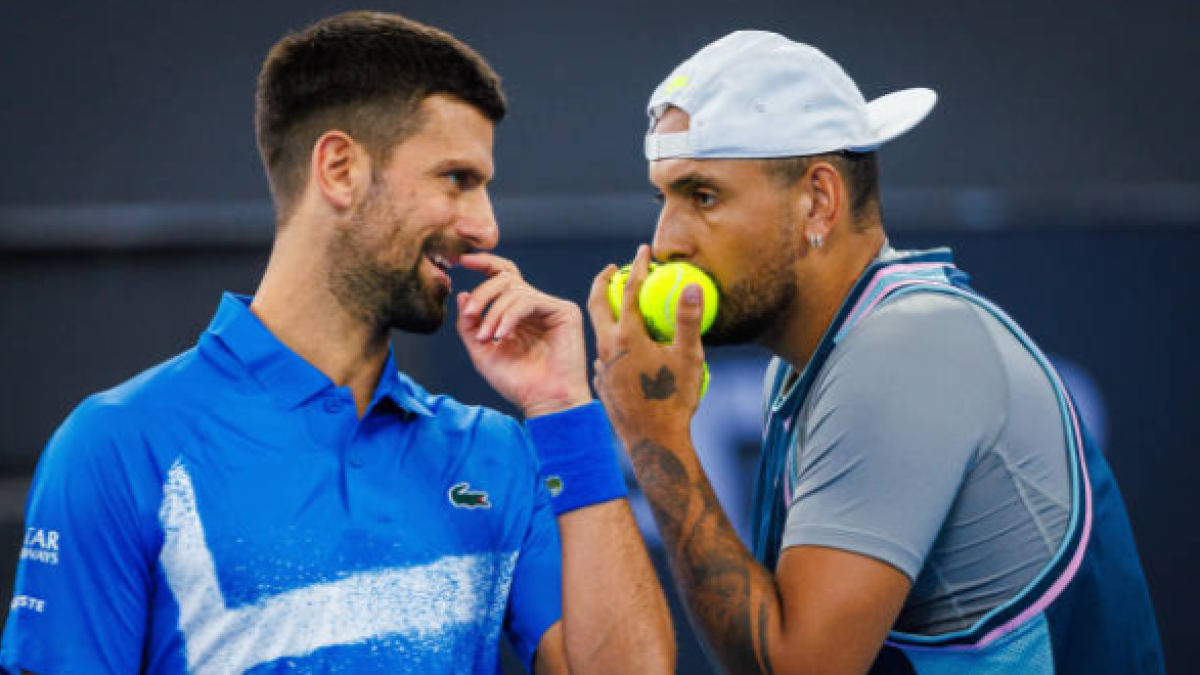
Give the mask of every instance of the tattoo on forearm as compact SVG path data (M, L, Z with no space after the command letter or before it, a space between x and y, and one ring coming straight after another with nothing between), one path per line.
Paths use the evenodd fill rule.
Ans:
M692 620L716 656L730 673L774 673L767 650L768 602L755 587L754 576L764 572L737 539L709 483L701 475L693 480L677 456L669 449L648 440L636 443L629 449L640 481L647 494L675 569L677 583L688 602ZM758 611L752 609L757 599Z
M671 453L661 446L649 441L643 441L633 445L630 449L631 458L638 470L639 481L644 485L658 485L662 495L662 501L683 506L688 498L688 479L686 471L681 462ZM659 523L667 530L678 531L683 521L684 508L662 508L653 500L651 504Z
M675 376L667 366L662 366L657 375L652 378L644 373L640 374L640 379L643 395L646 400L665 400L673 396L676 392Z

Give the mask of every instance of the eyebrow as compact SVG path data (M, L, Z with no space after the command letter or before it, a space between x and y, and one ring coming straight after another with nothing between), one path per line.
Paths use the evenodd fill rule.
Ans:
M474 179L482 183L488 183L495 178L494 172L490 175L483 172L468 160L455 158L443 161L434 166L431 172L435 175L439 175L451 171L461 172L470 176Z
M704 188L717 189L720 187L718 183L712 179L704 175L697 172L690 172L671 181L668 185L668 190L674 193L687 193L698 188Z

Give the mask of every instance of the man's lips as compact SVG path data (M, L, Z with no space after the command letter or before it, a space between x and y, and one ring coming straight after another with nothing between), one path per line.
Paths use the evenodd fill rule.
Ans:
M425 254L425 258L431 265L435 272L434 277L448 286L450 285L449 271L455 266L457 262L454 258L442 253L430 252Z

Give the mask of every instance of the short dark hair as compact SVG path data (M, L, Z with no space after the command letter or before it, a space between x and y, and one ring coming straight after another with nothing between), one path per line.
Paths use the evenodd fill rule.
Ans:
M394 14L353 11L326 18L298 33L290 33L272 47L260 71L256 93L256 137L281 223L306 184L310 153L317 139L330 129L342 129L367 149L374 161L385 162L392 148L422 127L416 111L425 97L442 92L473 106L494 123L501 121L508 107L497 75L480 55L448 33Z
M863 226L874 221L879 205L878 174L878 161L876 152L859 153L842 151L834 153L763 160L766 172L781 187L789 187L803 176L816 161L825 161L834 165L842 175L849 190L851 202L851 213L856 222Z

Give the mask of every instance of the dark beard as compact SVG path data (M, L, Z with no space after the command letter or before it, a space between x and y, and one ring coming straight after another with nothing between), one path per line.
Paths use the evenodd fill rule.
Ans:
M758 278L745 280L726 290L720 288L720 302L717 315L710 329L701 339L705 345L716 346L745 344L758 340L773 327L778 320L791 309L796 293L796 283L791 276L773 278Z
M755 273L736 283L727 289L714 279L718 286L719 298L718 312L710 329L702 338L703 344L715 346L744 344L761 340L788 313L794 310L797 288L794 269L798 255L791 223L791 210L782 215L778 224L781 240L777 246L766 247L776 255L755 268Z
M336 240L330 251L332 255L341 256L330 275L330 288L341 304L353 315L377 332L393 329L422 334L434 333L444 321L447 292L443 287L429 289L420 276L420 266L425 255L419 255L413 266L407 269L389 269L363 256L363 252Z
M329 287L334 296L349 313L379 333L392 329L423 334L434 333L445 320L448 290L441 286L429 288L421 275L420 268L428 251L445 249L440 237L430 237L420 247L410 268L392 268L377 260L378 250L385 247L372 245L361 232L389 223L403 231L402 218L381 194L373 190L373 194L348 223L339 224L329 247Z

